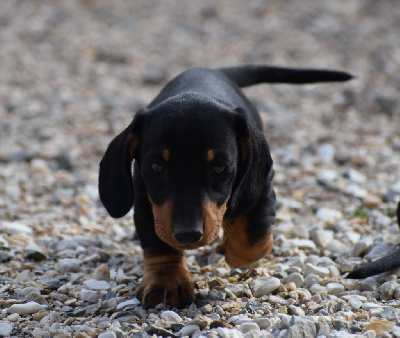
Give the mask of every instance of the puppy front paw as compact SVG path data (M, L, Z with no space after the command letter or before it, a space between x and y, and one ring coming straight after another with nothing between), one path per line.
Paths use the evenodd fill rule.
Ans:
M193 302L195 298L194 291L194 283L192 275L188 270L183 254L163 255L145 254L144 259L144 273L142 281L136 291L136 296L142 303L145 308L150 308L162 303L174 307L181 308Z

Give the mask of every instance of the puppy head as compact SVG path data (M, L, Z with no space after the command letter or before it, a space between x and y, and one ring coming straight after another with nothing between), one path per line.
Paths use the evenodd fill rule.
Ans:
M252 167L252 162L256 156L255 152L264 153L250 144L255 141L251 136L252 130L238 112L219 103L194 94L184 94L169 99L144 111L139 112L129 126L111 142L100 164L99 186L100 198L112 217L120 217L126 214L133 204L134 195L131 172L131 163L134 158L137 162L135 175L140 175L146 187L148 199L152 206L155 229L160 239L175 248L186 249L199 247L210 243L216 239L226 213L235 211L242 200L247 198L246 193L240 193L250 181L250 171L258 172L260 168ZM248 187L249 191L258 188ZM259 147L265 147L263 142Z

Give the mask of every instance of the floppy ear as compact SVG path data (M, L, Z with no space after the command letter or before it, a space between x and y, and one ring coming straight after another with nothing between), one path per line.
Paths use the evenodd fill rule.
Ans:
M263 191L272 179L273 174L272 165L273 163L264 133L248 123L242 114L235 115L235 127L238 138L238 143L240 158L237 175L228 204L228 217L235 218L250 211L255 208L260 198ZM238 107L236 111L241 110Z
M100 163L99 170L99 191L100 199L110 215L115 218L122 217L127 214L132 207L134 199L134 193L132 179L131 164L136 154L137 148L139 141L139 134L141 127L143 116L139 111L128 127L111 141Z

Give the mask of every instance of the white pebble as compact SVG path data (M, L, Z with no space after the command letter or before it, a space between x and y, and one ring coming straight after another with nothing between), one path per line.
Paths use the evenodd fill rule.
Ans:
M11 333L13 329L13 326L11 324L3 322L0 322L0 337L8 337Z
M326 289L328 293L329 294L333 295L338 296L344 291L344 287L342 284L338 283L335 283L331 282L333 283L329 283L326 285Z
M342 254L346 253L351 250L351 249L352 248L336 239L333 239L329 244L327 247L327 249L336 254Z
M184 326L181 330L177 332L178 336L182 337L189 336L189 337L193 335L195 332L200 330L200 328L198 325L194 324L191 324Z
M327 162L331 162L334 160L336 151L335 147L331 144L321 144L323 145L319 146L317 151L318 155L323 161Z
M258 331L260 331L260 329L256 322L248 322L240 325L238 329L242 332L244 333L249 332L253 330Z
M266 277L261 277L254 280L250 285L252 292L255 297L259 297L270 294L273 291L277 289L280 285L280 281L278 278L265 276Z
M165 320L169 322L176 323L182 323L182 319L181 318L176 312L172 311L165 311L161 313L160 317Z
M116 338L116 336L114 332L110 331L108 332L104 332L99 335L98 338Z
M7 316L8 321L12 322L16 322L18 321L20 317L18 313L13 313ZM1 337L1 333L0 335Z
M80 293L80 298L85 301L92 303L96 303L100 297L100 296L97 291L82 289Z
M76 259L70 258L63 258L65 259L60 259L57 264L57 268L58 272L62 273L79 272L80 270L80 261Z
M117 309L121 309L125 307L130 305L135 306L139 305L140 303L140 301L136 298L132 298L134 299L127 300L118 304L117 307Z
M309 291L313 294L318 294L318 293L326 291L326 287L323 286L318 284L314 284L309 287Z
M310 274L313 274L321 277L325 277L329 276L329 269L324 267L316 266L310 263L307 263L305 267L304 274L306 276Z
M296 273L292 273L287 277L285 282L288 283L293 283L295 284L297 288L302 287L304 282L304 278L302 274L298 272L294 272Z
M88 288L92 290L109 290L111 287L109 283L103 280L101 281L94 279L90 279L83 282L83 284Z
M217 330L219 335L223 338L242 338L243 336L241 332L239 330L235 329L231 329L222 327L218 327Z
M400 336L400 327L398 326L394 326L391 328L393 335L397 338L399 338Z
M18 222L3 222L1 226L0 225L0 229L11 234L19 234L21 233L29 235L33 233L33 232L32 228L25 224Z
M38 312L43 309L43 306L40 304L32 301L24 304L15 304L13 305L9 308L7 310L8 313L17 313L21 315L28 314L30 314Z
M317 219L318 219L326 223L331 224L335 223L343 217L341 212L337 210L326 208L320 208L319 210L318 208L316 215Z
M304 239L288 239L291 243L295 245L300 249L307 250L311 250L316 249L316 245L315 244L312 240Z
M313 228L310 232L309 230L310 236L311 238L316 245L325 248L328 246L333 239L334 235L333 231L328 230L324 230L316 228Z
M261 318L256 319L256 322L260 329L264 330L270 328L272 325L271 319L269 318L265 318L261 317Z

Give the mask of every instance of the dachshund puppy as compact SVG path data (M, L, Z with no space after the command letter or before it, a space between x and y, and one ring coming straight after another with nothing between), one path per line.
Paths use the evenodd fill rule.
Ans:
M273 171L272 160L258 111L239 88L260 83L287 83L296 84L350 80L352 76L343 72L324 70L296 69L261 66L243 66L232 68L213 69L197 68L186 71L169 82L148 106L138 112L128 127L111 141L100 164L99 181L99 192L101 200L110 215L116 218L124 216L133 206L135 227L144 253L144 276L135 293L145 307L152 307L163 302L174 307L182 307L194 301L194 283L185 261L184 250L197 248L211 243L216 240L221 228L225 231L222 244L227 263L234 267L244 267L267 255L271 250L273 243L272 226L275 220L275 195L272 183ZM130 169L134 159L133 177Z

